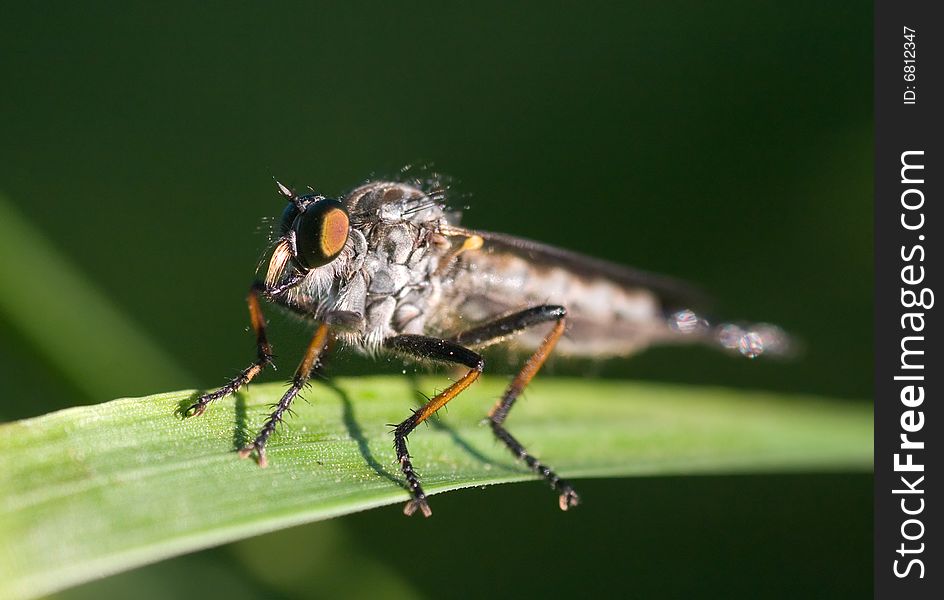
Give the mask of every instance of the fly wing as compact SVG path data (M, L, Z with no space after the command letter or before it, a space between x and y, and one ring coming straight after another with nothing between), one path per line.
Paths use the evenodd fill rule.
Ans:
M445 234L481 238L482 244L459 255L455 272L450 285L450 311L459 321L451 326L483 322L507 313L540 304L560 304L568 309L569 332L559 348L563 353L593 356L630 354L656 341L675 337L675 332L667 325L667 315L676 310L705 306L705 296L694 287L674 279L626 267L508 234L449 227ZM521 340L527 348L534 346L541 338L539 331L531 335L523 334Z
M451 230L462 231L469 236L479 236L484 242L483 247L486 252L516 255L536 265L566 269L578 277L604 279L630 290L648 289L657 295L666 311L686 308L704 310L712 303L704 292L693 285L677 279L632 268L532 240L503 233L452 227Z

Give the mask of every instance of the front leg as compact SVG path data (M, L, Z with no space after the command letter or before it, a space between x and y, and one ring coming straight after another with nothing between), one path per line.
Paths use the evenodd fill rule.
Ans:
M410 517L418 508L426 518L432 514L418 476L413 467L407 447L407 437L417 426L431 416L473 383L483 371L484 361L479 354L454 342L420 335L400 335L389 339L384 343L384 347L399 354L451 364L462 364L470 369L465 375L433 398L394 428L394 448L412 498L404 507L404 513Z
M234 393L247 384L267 366L271 364L273 359L272 348L267 338L266 331L266 321L260 305L260 296L270 297L272 293L262 282L256 281L251 287L247 297L251 326L256 335L257 357L253 363L216 391L202 395L189 407L183 412L183 416L198 416L204 413L209 404L213 401Z
M295 398L308 381L314 368L318 364L318 360L328 343L328 326L322 322L318 327L307 348L304 356L296 371L291 385L277 404L274 410L264 424L254 441L239 451L239 457L248 458L254 451L257 455L258 463L261 468L267 466L265 447L267 441L283 418Z
M216 391L202 395L189 407L183 413L184 417L202 415L212 401L219 399L234 393L251 381L269 365L273 363L272 347L268 341L266 331L266 321L260 305L260 297L272 301L277 300L280 295L299 284L304 278L303 274L295 273L283 283L277 286L270 287L258 280L253 283L247 297L248 306L252 328L256 335L257 358L253 363Z

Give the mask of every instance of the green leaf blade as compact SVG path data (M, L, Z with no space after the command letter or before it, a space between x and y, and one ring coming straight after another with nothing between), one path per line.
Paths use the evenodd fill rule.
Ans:
M0 427L7 464L0 478L0 591L4 597L34 597L98 577L190 551L294 525L407 500L387 424L401 421L415 404L416 392L408 379L379 377L342 380L332 387L316 383L295 407L296 413L269 442L269 469L238 458L234 450L250 439L284 389L278 384L258 385L236 399L218 401L201 417L182 420L174 414L193 394L181 392L75 408ZM532 452L568 478L671 474L872 469L872 419L869 405L725 390L546 378L536 383L509 418L508 427ZM481 424L482 416L503 388L503 380L485 378L449 405L443 418L412 433L408 444L429 494L466 487L535 479ZM443 384L440 379L421 382L424 392ZM592 499L585 499L579 510L593 510Z

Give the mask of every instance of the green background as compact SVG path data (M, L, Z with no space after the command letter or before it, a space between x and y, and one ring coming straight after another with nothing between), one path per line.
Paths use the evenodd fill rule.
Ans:
M121 396L217 384L253 356L243 297L266 239L267 222L282 211L271 177L334 196L370 177L391 175L407 163L429 163L455 178L456 205L466 206L464 224L513 233L695 282L716 298L715 315L780 323L802 341L805 352L795 361L748 361L698 348L654 349L629 361L553 363L549 374L617 377L822 394L846 403L868 401L872 388L872 204L871 3L714 3L541 3L459 6L365 3L356 6L112 3L7 7L0 25L0 190L28 222L179 368L156 370L129 350L107 365L88 365L125 374L121 382L82 383L21 325L0 311L0 417L12 419ZM435 498L436 516L431 520L404 519L394 507L281 532L148 567L60 594L64 599L130 594L140 597L334 597L341 595L455 596L602 593L646 597L859 597L871 591L871 476L819 474L584 481L580 510L564 515L541 483L462 491ZM274 314L272 335L286 376L305 337L305 327ZM62 293L55 278L40 269L0 281L2 295L27 286L46 296ZM338 373L398 372L400 365L339 358L331 365ZM108 330L91 339L61 339L60 344L110 344ZM318 410L314 391L298 410ZM6 253L2 261L29 261L29 256ZM75 306L68 318L83 320L82 306Z

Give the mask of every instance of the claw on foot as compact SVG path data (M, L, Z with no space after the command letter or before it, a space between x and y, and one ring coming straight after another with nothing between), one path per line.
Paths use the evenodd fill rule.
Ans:
M431 517L432 512L428 504L425 499L413 499L407 502L403 511L406 516L412 516L418 508L426 518Z
M194 417L202 415L206 411L207 405L202 403L198 401L187 408L183 413L184 418Z
M559 498L559 505L562 511L566 511L571 507L579 505L580 499L577 493L573 489L568 487L563 490Z
M244 459L250 457L253 452L256 452L258 466L263 468L267 467L267 459L264 447L260 447L255 444L251 444L242 448L238 452L238 456Z

